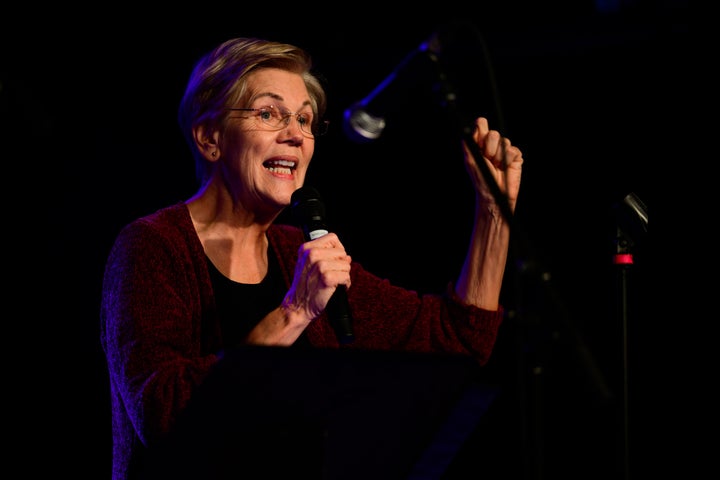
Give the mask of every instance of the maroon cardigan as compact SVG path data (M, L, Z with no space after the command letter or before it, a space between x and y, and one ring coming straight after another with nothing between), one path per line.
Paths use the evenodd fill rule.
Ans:
M223 346L206 256L185 204L178 203L130 223L119 234L109 254L104 277L101 310L101 342L107 359L111 392L113 439L113 480L131 479L132 466L149 446L169 430L195 390L218 361ZM317 347L459 353L473 355L481 366L488 361L503 317L502 309L489 311L463 304L455 298L451 286L443 294L419 296L416 292L398 287L364 270L360 264L353 262L351 272L352 285L348 290L355 339L353 343L340 345L325 313L314 321L305 330L309 342ZM286 225L272 225L267 234L280 265L285 282L290 285L303 235L300 229Z

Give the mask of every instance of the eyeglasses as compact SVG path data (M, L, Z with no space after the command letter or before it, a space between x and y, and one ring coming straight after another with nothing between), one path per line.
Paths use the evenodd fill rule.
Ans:
M258 108L230 108L227 110L254 112L254 116L258 118L265 126L273 130L279 130L289 125L290 118L294 116L303 134L311 137L324 135L328 129L329 121L325 120L313 124L313 115L310 113L294 113L275 105L269 105ZM244 119L250 117L240 117Z

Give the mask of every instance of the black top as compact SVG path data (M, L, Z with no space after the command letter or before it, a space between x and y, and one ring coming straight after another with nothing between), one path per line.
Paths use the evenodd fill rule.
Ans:
M242 343L245 337L260 320L269 312L280 305L287 290L284 284L278 261L271 248L268 252L268 272L261 282L256 284L248 284L236 282L223 275L208 258L207 262L215 294L216 307L220 318L223 338L223 343L228 347L236 346Z

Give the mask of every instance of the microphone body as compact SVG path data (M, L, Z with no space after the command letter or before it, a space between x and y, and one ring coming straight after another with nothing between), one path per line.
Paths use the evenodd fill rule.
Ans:
M291 209L293 217L302 230L307 241L321 237L329 232L326 222L325 207L318 191L311 187L302 187L293 193L291 200ZM326 307L329 320L340 344L347 344L354 341L354 336L351 313L347 296L347 290L345 285L339 285L330 299Z

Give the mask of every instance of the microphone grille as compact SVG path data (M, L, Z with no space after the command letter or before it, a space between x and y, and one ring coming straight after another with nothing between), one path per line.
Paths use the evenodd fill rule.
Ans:
M319 192L315 188L308 186L304 186L294 191L291 197L291 207L292 213L298 223L303 224L312 221L322 221L325 215L325 207Z

